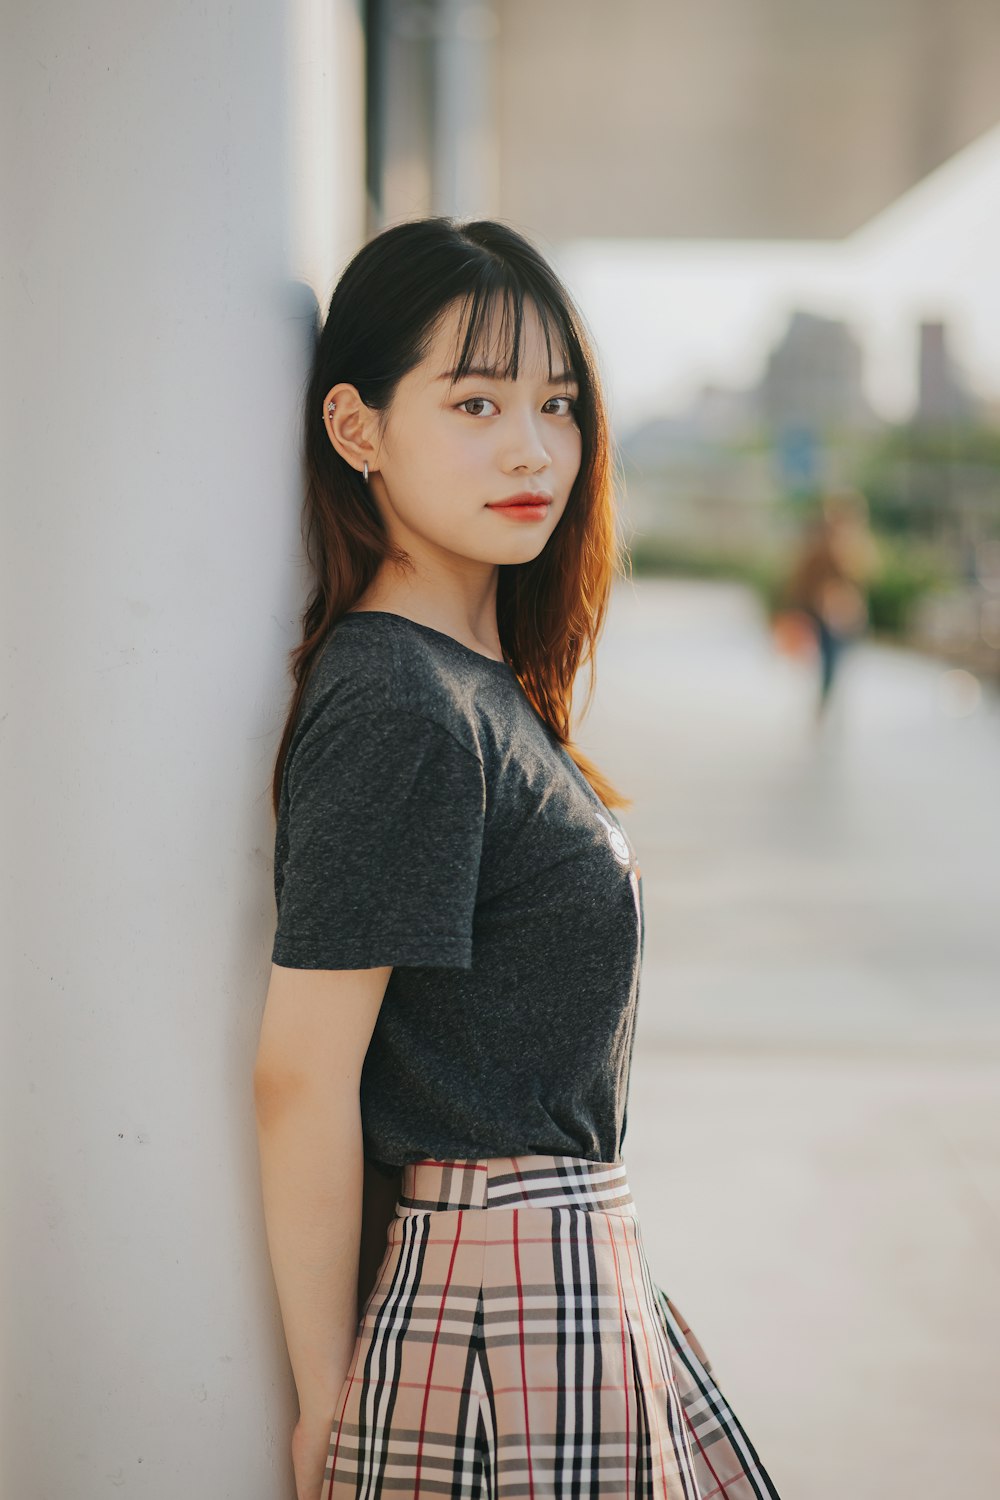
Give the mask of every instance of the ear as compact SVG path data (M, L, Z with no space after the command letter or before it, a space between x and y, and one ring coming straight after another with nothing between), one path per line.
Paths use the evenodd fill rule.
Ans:
M373 472L376 449L376 429L377 413L365 405L355 387L344 381L329 389L323 401L323 421L329 440L340 455L359 472L363 471L364 462L368 462L369 472Z

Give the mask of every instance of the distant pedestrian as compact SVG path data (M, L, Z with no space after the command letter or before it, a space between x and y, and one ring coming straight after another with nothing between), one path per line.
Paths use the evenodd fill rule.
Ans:
M858 490L844 490L825 495L817 514L809 522L800 541L782 594L785 611L797 611L809 621L815 640L819 670L819 689L816 707L818 720L825 717L844 649L864 634L869 622L867 586L879 567L879 553L868 523L868 503Z

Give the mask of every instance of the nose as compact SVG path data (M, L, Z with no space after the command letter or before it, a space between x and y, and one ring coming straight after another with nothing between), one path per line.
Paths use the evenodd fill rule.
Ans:
M543 418L529 409L520 414L511 413L505 437L504 463L506 469L515 470L525 468L533 472L547 467L551 462L551 457L543 439Z

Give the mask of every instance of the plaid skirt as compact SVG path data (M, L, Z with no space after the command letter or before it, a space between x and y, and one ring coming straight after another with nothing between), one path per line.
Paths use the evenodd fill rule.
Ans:
M400 1496L402 1500L610 1500L747 1500L778 1495L743 1428L716 1384L709 1360L679 1310L651 1279L625 1166L564 1155L525 1155L448 1161L424 1160L405 1166L384 1257L361 1314L352 1361L338 1400L320 1500Z

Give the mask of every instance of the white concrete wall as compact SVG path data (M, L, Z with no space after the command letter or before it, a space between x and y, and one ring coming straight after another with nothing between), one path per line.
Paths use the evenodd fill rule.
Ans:
M273 935L271 770L286 694L285 663L304 584L299 545L298 404L306 356L301 277L322 295L362 236L361 35L355 4L156 5L128 0L38 0L9 8L4 30L3 478L0 547L0 816L3 1016L2 1109L3 1432L0 1436L0 1493L23 1500L92 1500L108 1495L158 1500L276 1500L293 1494L287 1444L295 1408L261 1217L250 1079Z

